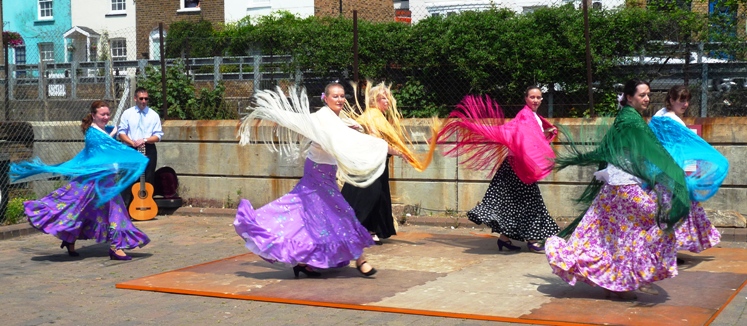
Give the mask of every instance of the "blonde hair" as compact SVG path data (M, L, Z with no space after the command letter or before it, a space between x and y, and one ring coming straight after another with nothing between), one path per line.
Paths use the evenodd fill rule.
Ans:
M432 160L433 154L435 150L436 141L436 137L440 128L440 120L434 118L431 128L433 138L429 143L429 151L423 155L417 155L414 153L412 141L408 134L407 130L401 125L402 114L397 110L396 99L392 96L391 89L391 84L386 84L382 82L374 86L370 80L367 80L364 92L364 97L365 107L361 107L357 97L355 99L355 108L346 105L346 110L349 115L362 125L366 132L383 139L392 147L402 153L406 161L418 171L424 171ZM386 96L389 102L389 107L384 111L378 108L377 98L380 94ZM353 87L357 92L359 85L352 82Z

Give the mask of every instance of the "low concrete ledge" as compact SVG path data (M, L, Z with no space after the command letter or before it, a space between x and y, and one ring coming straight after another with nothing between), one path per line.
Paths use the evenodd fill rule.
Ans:
M747 222L744 216L738 212L730 210L719 210L705 209L706 213L708 217L711 221L714 226L719 227L724 227L743 228L747 227Z
M40 233L41 232L34 228L29 224L27 223L19 223L21 224L8 225L4 226L0 226L0 240L4 240L28 235Z

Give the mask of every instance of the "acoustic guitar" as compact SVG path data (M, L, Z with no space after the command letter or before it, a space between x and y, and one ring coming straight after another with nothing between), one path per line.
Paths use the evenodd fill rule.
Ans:
M145 181L145 172L140 177L140 181L132 186L133 199L129 207L129 213L132 219L141 221L153 219L157 215L158 209L157 205L152 197L154 188L151 184ZM145 148L142 147L137 150L144 155Z

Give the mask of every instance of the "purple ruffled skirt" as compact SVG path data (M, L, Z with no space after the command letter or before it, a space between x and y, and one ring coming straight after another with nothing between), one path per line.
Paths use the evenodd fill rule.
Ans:
M677 275L675 240L674 233L661 231L655 220L656 209L656 198L654 193L649 194L637 185L627 185L619 186L605 185L590 207L573 233L568 240L555 236L548 239L545 245L546 255L553 272L571 285L581 281L613 291L631 291L645 285Z
M337 167L333 165L318 164L306 158L303 176L297 185L289 193L262 207L255 210L249 201L244 199L240 201L234 225L236 232L244 239L249 250L271 263L280 262L290 265L303 264L318 268L334 268L347 266L350 260L356 259L362 255L363 249L374 244L369 232L358 221L352 208L342 197L335 180Z
M718 244L721 236L718 230L712 224L708 218L702 206L699 202L692 202L691 205L689 215L681 220L675 227L676 250L686 250L692 252L697 253L710 248ZM671 193L662 186L657 184L657 188L662 195L663 203L668 208L671 204ZM648 194L653 194L655 190L648 190Z
M131 249L144 246L150 242L148 236L132 224L122 198L118 195L108 202L101 206L95 207L96 196L93 186L93 182L82 183L76 178L66 185L40 199L25 202L24 207L30 223L33 227L45 233L50 234L64 241L69 242L92 239L98 243L109 242L111 247L119 249ZM113 180L108 180L113 185Z
M692 252L697 253L710 248L718 244L721 236L718 230L712 224L708 218L702 206L699 202L693 202L691 208L689 216L681 221L675 230L677 250L686 250Z

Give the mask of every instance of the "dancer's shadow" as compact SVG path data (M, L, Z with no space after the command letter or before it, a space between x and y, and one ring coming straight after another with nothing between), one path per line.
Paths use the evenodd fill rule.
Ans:
M677 257L684 260L684 264L678 264L678 270L687 270L691 268L695 267L704 262L711 262L716 258L713 256L695 256L685 253L677 253Z
M34 255L31 258L32 261L59 262L72 261L80 261L90 259L100 259L104 258L109 259L109 245L105 243L99 243L86 246L82 246L75 249L79 256L70 256L65 248L57 250L53 253L49 250L36 250L28 248L21 249L21 251ZM154 254L145 252L133 252L129 251L125 253L133 259L131 260L137 260L151 257ZM123 260L118 262L128 262Z
M656 295L649 294L638 291L634 291L638 299L627 301L622 301L613 295L610 296L606 290L598 286L593 286L583 282L579 281L573 287L556 276L552 277L530 274L525 275L538 281L532 284L537 286L537 291L551 297L561 299L580 299L607 300L623 302L628 302L636 306L644 307L645 306L652 306L667 302L670 298L669 294L662 287L652 283L652 287L660 293Z
M291 267L278 264L271 264L267 262L259 260L260 261L246 262L240 264L244 270L233 273L237 276L247 278L262 280L271 280L296 279ZM299 274L299 279L319 279L362 278L357 270L349 266L345 266L340 268L318 269L313 269L321 273L320 277L310 278L303 274Z
M441 238L431 239L431 241L450 246L464 248L463 253L467 254L484 255L493 255L497 254L508 255L520 254L522 251L507 251L509 250L499 251L497 244L498 237L476 236L451 236ZM513 242L517 245L522 243ZM526 249L522 252L526 253Z

